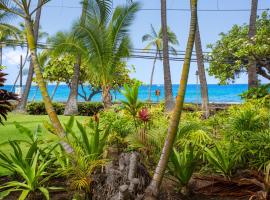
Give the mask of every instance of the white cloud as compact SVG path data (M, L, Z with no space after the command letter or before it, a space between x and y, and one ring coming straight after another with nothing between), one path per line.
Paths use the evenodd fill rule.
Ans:
M3 64L7 66L12 65L19 65L20 63L20 58L21 54L23 57L23 61L25 56L25 51L24 51L20 49L14 49L16 50L10 49L3 49Z

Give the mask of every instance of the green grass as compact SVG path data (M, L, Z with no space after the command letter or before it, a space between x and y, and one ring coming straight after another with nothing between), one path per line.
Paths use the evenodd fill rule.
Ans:
M33 131L35 130L38 125L42 125L40 126L43 127L43 132L44 134L40 137L50 138L48 139L53 139L54 135L50 133L44 128L43 123L47 121L49 121L49 119L47 115L30 115L10 113L8 116L7 122L6 120L2 126L0 123L0 150L8 154L9 154L10 150L11 150L7 144L8 140L20 140L25 139L25 136L19 132L16 128L13 122L17 122L21 125ZM84 116L78 116L74 118L81 122L87 121L90 117ZM69 116L59 116L61 123L65 123L69 120ZM5 175L8 173L0 167L0 177L1 175ZM74 130L76 130L75 127Z

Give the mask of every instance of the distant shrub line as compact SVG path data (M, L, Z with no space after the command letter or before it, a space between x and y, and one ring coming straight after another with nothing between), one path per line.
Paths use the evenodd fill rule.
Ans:
M80 102L82 103L78 103L78 115L85 116L91 116L103 109L103 106L101 102ZM31 103L28 103L27 108L27 113L31 115L44 115L48 114L46 112L45 106L43 102L35 102ZM58 115L63 115L64 113L65 105L64 103L54 102L53 101L53 106L55 110Z

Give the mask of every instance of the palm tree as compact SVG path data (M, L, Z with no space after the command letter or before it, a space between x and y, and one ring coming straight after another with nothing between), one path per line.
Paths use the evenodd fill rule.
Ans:
M25 87L21 98L16 108L17 113L18 112L22 112L22 113L26 112L26 107L30 90L31 89L32 81L34 73L34 68L32 59L31 59L28 71L28 74ZM41 14L41 10L42 0L39 0L38 3L38 9L37 9L35 18L34 25L33 29L35 37L35 43L37 43L39 36L39 27ZM22 38L25 38L26 34L26 27L21 24L22 25L20 25L23 31L24 37ZM27 53L28 51L28 46L27 48ZM28 53L25 55L28 56Z
M153 77L155 69L155 64L157 59L162 59L161 52L163 49L162 29L161 27L158 33L152 25L151 26L151 33L147 34L146 34L142 37L142 41L145 42L147 41L148 43L146 47L143 49L147 50L151 49L153 46L155 49L155 56L152 69L150 81L148 96L148 101L151 101L151 90L153 81ZM170 31L169 27L167 27L168 36L169 50L175 55L177 55L177 52L173 45L178 45L179 43L174 32Z
M167 166L177 132L183 107L188 77L190 66L190 62L192 54L195 38L196 33L197 17L197 0L191 0L191 18L189 34L184 61L181 78L177 97L176 102L167 135L163 148L161 156L155 171L154 175L150 184L146 190L145 195L145 199L149 200L152 199L157 199L159 191L160 186L164 175L165 170Z
M162 28L163 38L162 36L163 42L163 63L164 77L165 105L165 111L167 111L167 112L172 110L174 106L174 102L172 90L172 85L170 69L169 57L168 48L168 41L167 22L167 16L166 12L167 12L166 4L166 0L161 0L161 16Z
M80 70L81 56L79 55L77 55L77 61L75 65L74 66L74 74L72 80L69 97L64 111L64 115L74 115L78 113L78 107L77 103L78 89L79 78ZM80 22L82 26L84 25L86 17L89 0L85 0L83 1L83 5Z
M252 0L251 11L250 17L249 28L248 36L250 40L256 35L256 24L257 12L258 0ZM258 80L256 66L256 61L255 61L251 58L249 59L248 68L248 86L249 88L253 88L258 86Z
M117 65L119 65L122 59L126 58L130 55L131 43L129 37L129 28L134 19L135 15L139 8L139 3L131 3L125 6L117 6L111 16L112 5L110 0L105 1L103 0L94 0L89 3L88 12L89 13L86 17L84 26L79 23L76 23L73 29L75 32L71 33L72 37L69 36L70 33L59 33L59 38L62 34L63 41L54 46L58 49L66 49L79 52L85 63L89 66L89 70L97 75L101 83L103 103L105 108L110 107L112 103L111 100L110 90L112 86L113 76L117 70Z
M202 104L202 110L204 113L205 118L208 118L209 116L209 109L208 105L209 101L208 94L208 89L206 77L205 72L204 61L204 57L203 57L201 41L199 27L198 21L197 23L196 33L195 40L195 45L197 61L198 68L198 72L200 83L201 90Z
M4 11L0 11L0 66L2 66L3 48L4 45L11 46L15 45L13 43L15 39L15 42L19 40L20 32L20 30L16 27L8 23L8 20L13 16L9 13ZM13 42L11 41L12 39L13 41Z
M20 17L25 21L26 35L28 45L37 81L42 95L46 110L53 126L57 134L62 138L65 134L64 130L54 109L50 98L47 91L46 85L43 78L37 56L37 47L36 43L37 39L37 34L34 33L34 26L32 22L32 17L35 12L50 0L41 0L41 4L35 8L31 5L32 0L0 0L0 9L7 12L14 14ZM31 11L30 8L33 8Z

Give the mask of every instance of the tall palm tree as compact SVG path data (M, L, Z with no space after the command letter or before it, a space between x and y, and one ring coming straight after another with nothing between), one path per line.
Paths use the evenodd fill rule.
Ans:
M5 11L0 11L0 66L2 66L3 48L3 46L14 46L14 43L13 45L12 41L15 42L19 40L20 34L20 30L16 27L8 23L10 18L13 16L9 13Z
M195 38L196 33L197 17L197 0L191 0L191 18L189 34L184 61L180 83L180 87L179 88L175 106L173 112L167 135L162 152L161 156L155 171L154 175L150 184L146 190L145 195L145 199L150 200L157 199L159 191L160 186L164 175L165 170L167 166L177 132L183 108L185 94L190 66L190 62L192 54Z
M199 27L199 23L197 22L196 34L195 39L195 45L197 61L198 68L198 72L200 83L201 90L202 104L202 110L204 113L205 118L208 118L209 116L209 109L208 105L209 101L208 94L208 89L206 77L205 73L204 60L202 49L200 34Z
M155 56L151 73L149 89L148 94L148 101L151 101L151 90L153 81L153 77L155 69L156 60L162 58L161 53L163 49L163 48L162 28L157 32L151 24L151 33L147 34L146 34L142 37L142 41L145 42L147 41L148 43L146 47L143 49L147 50L151 49L153 46L155 49ZM174 32L170 31L170 29L171 28L167 27L168 37L169 49L172 54L177 55L177 52L173 45L178 45L179 43Z
M26 112L26 107L30 90L31 89L32 81L34 73L34 67L32 59L31 58L28 72L28 74L25 87L21 98L16 108L16 111L19 112ZM38 10L37 8L34 24L33 29L35 37L35 43L37 43L39 36L39 31L42 6L42 0L39 0L38 3ZM24 26L20 25L23 29L23 34L26 34L26 30ZM28 47L27 50L28 52Z
M256 34L256 24L257 12L258 0L252 0L251 10L249 26L249 30L248 35L249 39L252 39ZM253 88L258 86L258 80L256 66L256 61L255 61L251 58L249 59L248 68L248 86L249 88Z
M31 4L32 0L0 0L0 9L5 11L16 15L20 17L25 21L26 33L27 41L34 69L36 76L37 82L41 92L47 113L56 132L62 138L65 134L65 132L53 107L52 103L47 91L46 85L43 78L40 66L38 61L37 54L36 35L34 32L34 26L32 22L32 17L35 12L50 0L41 0L41 2L40 6L35 7L34 9ZM33 9L30 10L30 8L33 8Z
M77 103L78 89L79 78L80 70L81 56L79 55L77 55L77 61L75 65L74 66L74 74L72 80L69 97L65 107L64 114L65 115L73 115L78 113L78 107ZM89 0L83 0L83 4L80 22L82 26L84 25L87 13L88 3L89 5Z
M167 15L166 0L161 0L161 19L163 38L162 36L163 42L163 65L164 77L164 81L165 101L165 111L167 111L167 112L172 110L174 106L174 102L172 89L172 85L170 69L169 57L168 48L168 41L167 22Z

